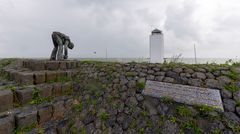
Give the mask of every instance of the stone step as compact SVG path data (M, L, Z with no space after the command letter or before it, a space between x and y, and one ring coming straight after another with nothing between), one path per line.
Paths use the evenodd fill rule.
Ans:
M79 72L75 69L63 70L51 71L47 70L37 71L31 71L10 69L8 68L3 70L4 75L8 77L11 80L13 80L22 85L26 85L41 84L43 83L55 81L59 79L67 78L71 78L75 76Z
M0 113L8 110L13 108L15 106L23 106L32 104L37 103L34 101L39 101L39 99L43 99L40 101L45 101L53 99L55 97L61 96L69 94L72 94L73 89L73 85L72 82L66 82L62 83L58 82L59 83L40 84L38 85L24 86L22 87L18 86L2 87L0 91L0 100L1 104L0 109ZM39 98L36 98L36 94L37 96Z
M43 60L39 60L33 59L35 60L24 60L22 66L23 64L23 67L31 69L33 71L50 70L59 70L74 69L78 67L78 61L74 60L62 61L55 61Z
M58 97L54 99L51 103L46 103L38 105L31 106L27 106L20 108L14 109L7 112L3 113L0 114L0 133L3 134L11 134L16 128L19 130L35 125L39 125L44 126L46 123L51 122L58 122L71 114L71 108L73 101L74 100L70 97L66 96L61 96L63 97Z

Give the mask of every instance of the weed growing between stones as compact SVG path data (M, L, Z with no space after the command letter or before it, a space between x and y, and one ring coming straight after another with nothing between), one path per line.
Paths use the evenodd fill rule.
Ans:
M14 133L15 134L22 134L30 132L32 130L37 127L37 123L33 123L32 125L26 127L20 128L19 127L15 128Z
M163 97L159 100L165 104L173 104L174 100L171 98L167 97Z
M83 102L79 102L79 104L77 104L73 105L73 109L78 112L81 112L83 109Z
M136 86L139 90L143 90L145 87L145 82L137 82Z
M236 103L236 107L240 107L240 101L237 101Z
M213 107L212 107L205 105L197 105L195 106L196 108L200 113L201 114L206 114L210 112L213 112L215 108Z
M232 129L232 131L236 133L240 133L240 125L236 123L231 122L227 122L227 126Z
M40 90L36 88L35 87L33 92L33 96L32 100L28 103L32 105L38 104L37 105L47 102L49 102L54 98L52 97L42 98L40 94Z
M187 116L192 116L191 111L185 106L178 106L176 110L177 110L177 112L180 116L189 117Z
M173 116L171 116L170 119L171 122L176 123L177 122L177 118Z
M236 71L232 70L228 73L230 74L227 74L228 77L234 80L238 80L239 79L239 75Z
M212 131L212 134L223 134L223 133L220 129L216 129Z
M109 119L109 114L106 112L101 112L99 115L99 116L102 121L107 121L105 120Z
M17 60L18 59L4 59L0 60L0 69L4 68L5 67L13 62Z
M196 122L192 121L188 121L186 122L181 125L181 129L183 129L183 131L187 129L191 130L195 130L193 131L197 134L201 134L204 132L197 126Z
M230 91L234 93L235 92L239 91L240 89L240 88L235 85L225 85L224 87L225 89Z

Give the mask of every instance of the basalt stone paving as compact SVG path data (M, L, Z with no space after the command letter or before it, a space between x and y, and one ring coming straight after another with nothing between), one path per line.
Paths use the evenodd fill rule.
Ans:
M18 100L21 104L25 104L32 100L33 96L34 88L32 87L26 87L28 88L20 89L16 90L16 93Z
M30 126L36 123L37 123L37 110L29 110L31 109L27 110L21 113L16 115L16 122L17 126L21 126L22 128Z
M3 116L1 117L0 115L0 133L3 134L11 134L13 131L15 126L14 121L14 117L10 115L5 115L7 116Z
M146 86L142 93L145 95L148 95L159 98L164 97L168 97L176 101L176 102L183 103L190 105L206 105L211 106L217 108L222 111L224 111L222 103L221 96L219 90L203 88L188 86L183 85L166 83L160 82L151 81L147 81L146 84Z
M12 108L13 106L13 93L11 91L7 90L3 90L1 91L0 89L0 106L1 104L0 108L0 112L3 112L7 110Z

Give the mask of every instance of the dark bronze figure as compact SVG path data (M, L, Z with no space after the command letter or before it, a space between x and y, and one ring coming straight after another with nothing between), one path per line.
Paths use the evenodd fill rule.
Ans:
M53 48L50 60L60 60L67 59L68 57L68 48L71 49L75 48L74 47L74 44L71 42L69 37L62 33L58 32L53 32L52 34L52 38L54 46L54 48ZM63 47L64 49L64 55L63 52Z

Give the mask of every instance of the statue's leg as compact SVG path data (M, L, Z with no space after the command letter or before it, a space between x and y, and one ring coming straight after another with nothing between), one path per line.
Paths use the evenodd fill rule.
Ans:
M60 37L56 36L58 37L58 43L59 41L58 47L57 60L63 60L63 43Z
M56 57L58 48L58 44L57 40L58 42L57 37L55 34L52 34L52 39L54 47L51 54L50 60L56 60Z
M53 48L50 60L56 60L56 56L58 48L57 46L53 46L55 47Z

